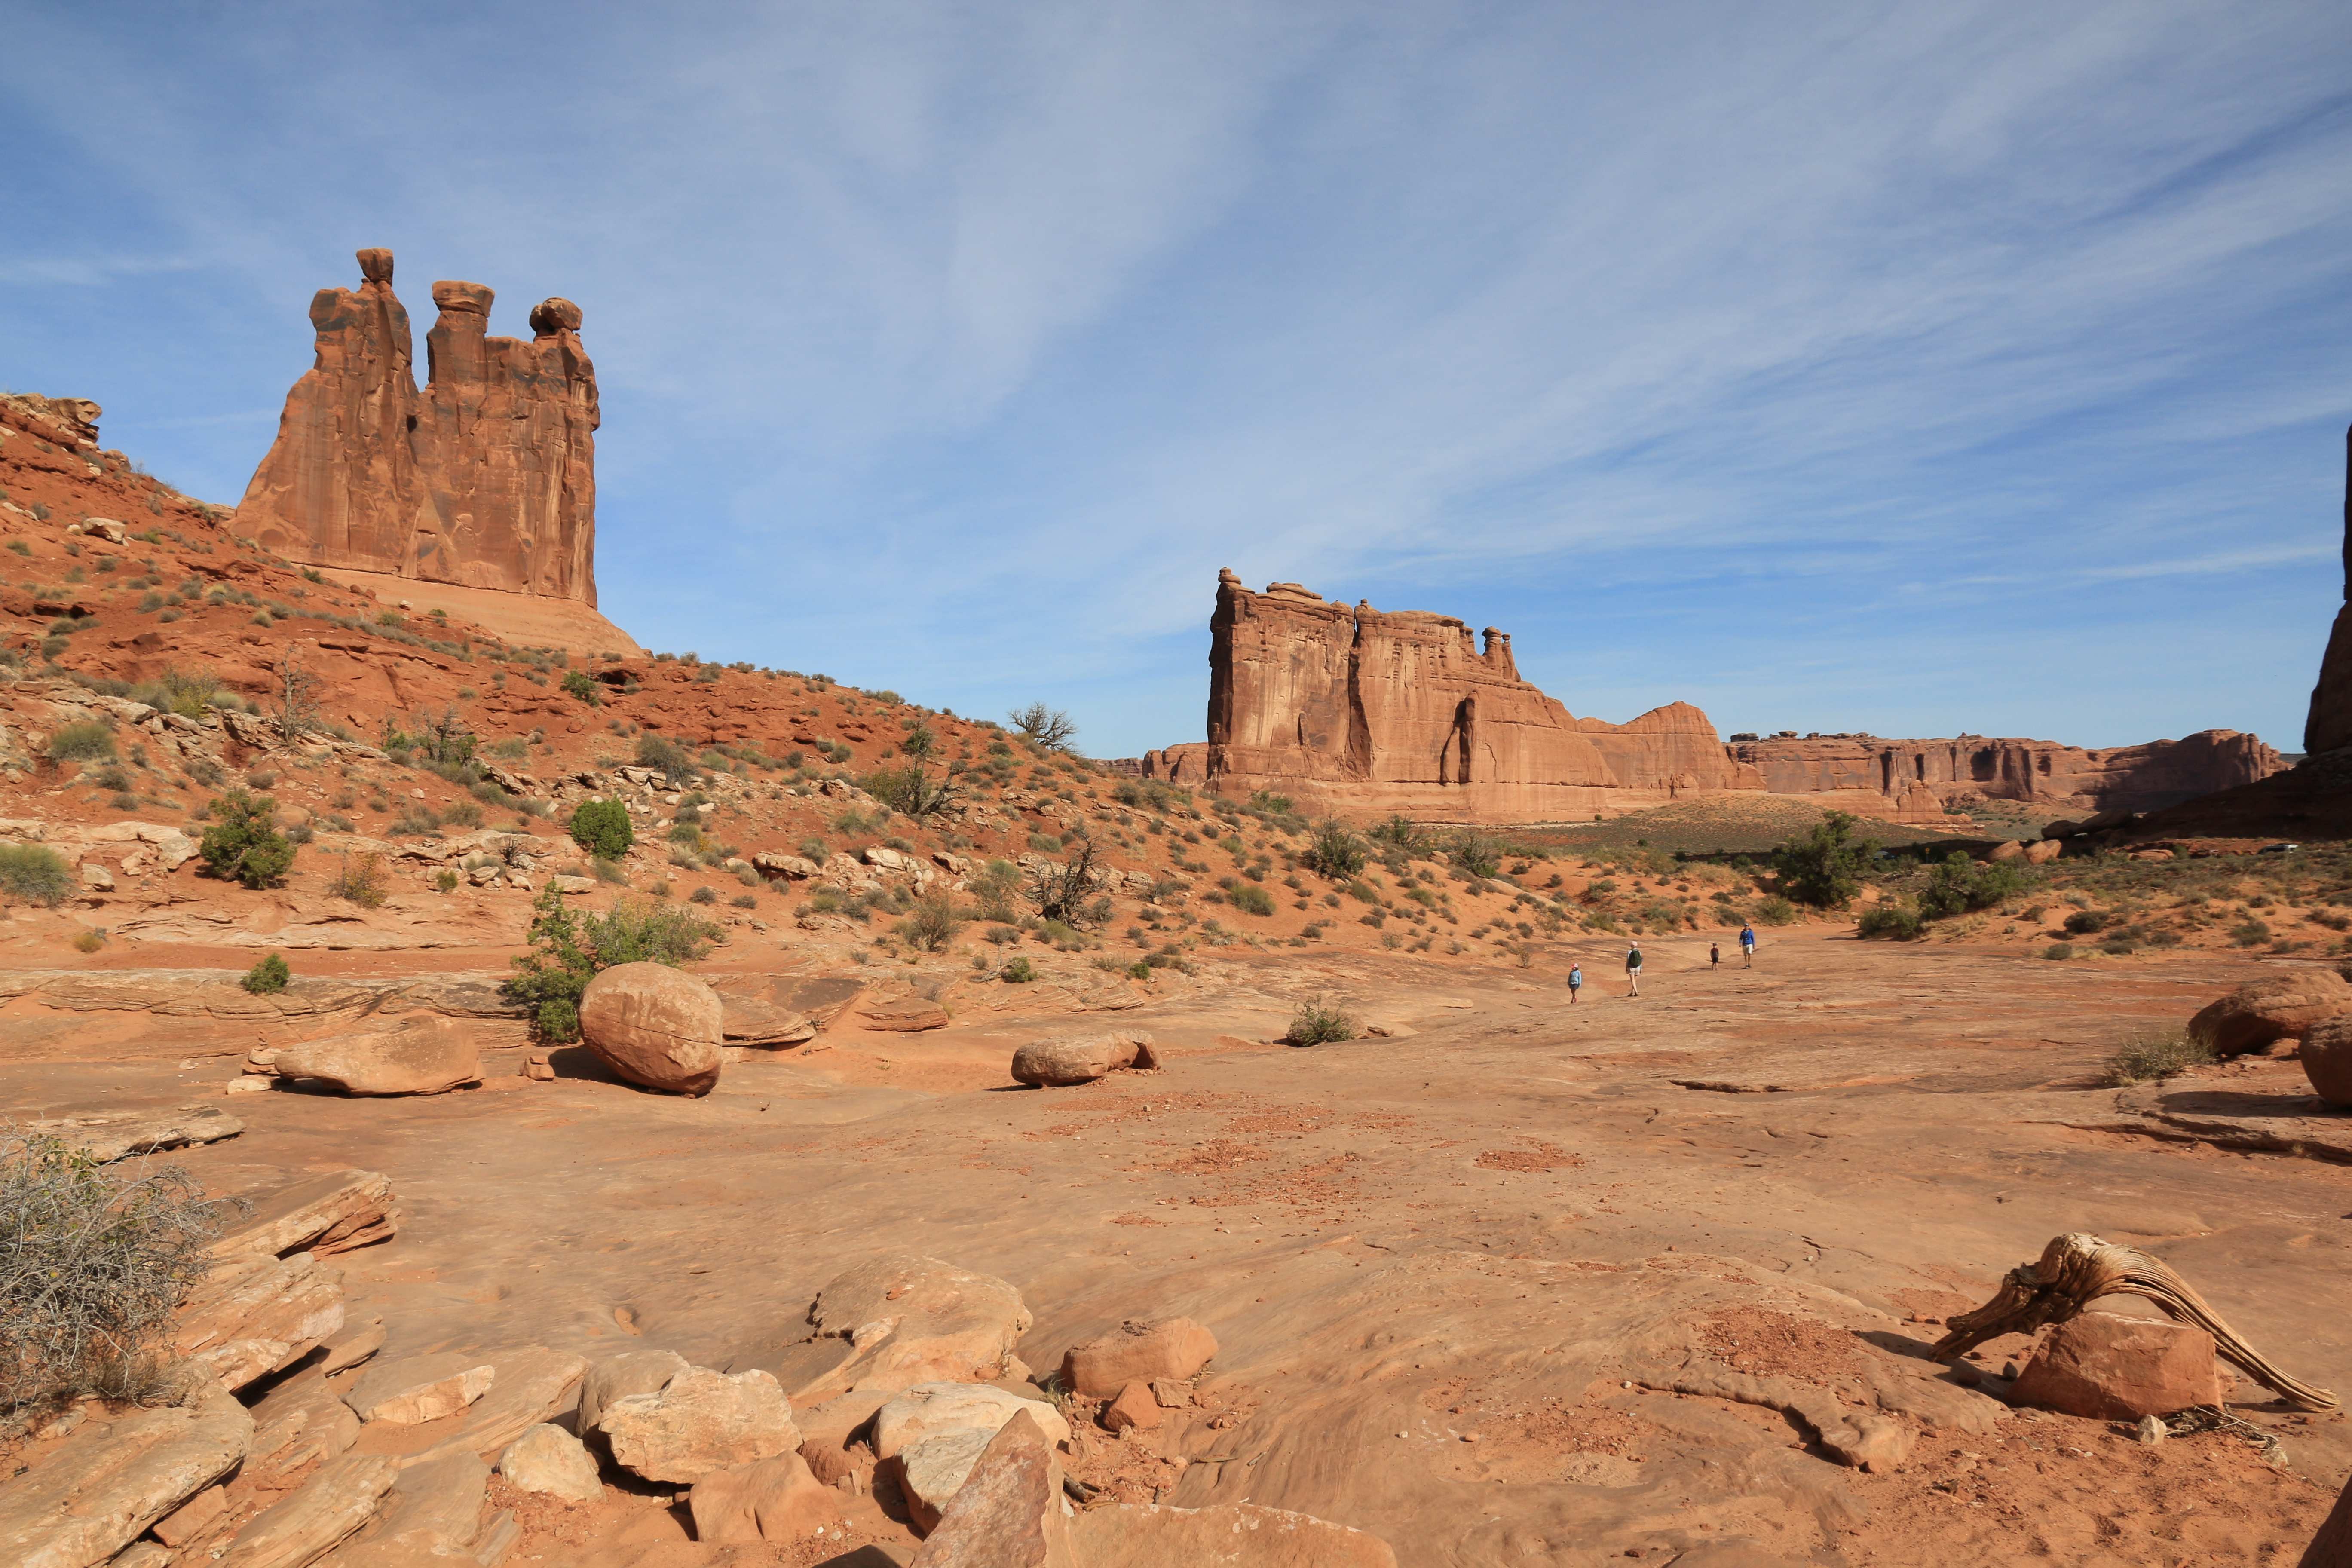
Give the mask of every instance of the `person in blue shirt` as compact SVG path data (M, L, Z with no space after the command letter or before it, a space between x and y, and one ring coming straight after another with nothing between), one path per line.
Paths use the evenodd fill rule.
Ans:
M1643 959L1643 954L1636 941L1629 948L1625 962L1625 967L1629 984L1629 997L1638 997Z
M1738 937L1739 943L1748 967L1752 967L1753 960L1756 945L1756 934L1750 925L1744 924Z
M1577 1003L1583 983L1580 964L1572 964L1566 982L1570 994L1571 1006Z

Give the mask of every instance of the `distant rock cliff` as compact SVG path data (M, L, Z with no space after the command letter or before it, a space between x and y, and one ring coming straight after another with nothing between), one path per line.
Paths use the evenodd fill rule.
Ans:
M477 283L443 280L432 286L439 317L426 336L429 379L421 395L415 382L410 318L393 290L394 258L388 249L360 250L361 287L320 290L310 306L317 359L289 394L277 439L253 476L237 511L236 529L291 561L414 582L415 601L462 611L523 639L635 651L634 643L599 616L554 605L506 608L468 591L596 605L594 434L601 421L595 373L578 334L583 312L570 300L551 298L531 311L532 341L488 334L493 290Z
M1961 809L1982 801L2007 801L2054 810L2153 810L2266 777L2287 765L2280 754L2254 735L2214 729L2175 741L2158 741L2121 748L2093 750L2033 740L1962 736L1955 739L1891 740L1864 736L1733 741L1731 755L1760 770L1768 789L1776 794L1861 796L1833 803L1883 816L1874 800L1893 804L1927 793L1941 806Z
M1685 703L1668 704L1621 726L1576 716L1518 676L1507 634L1488 629L1482 647L1464 622L1427 612L1388 612L1326 601L1297 584L1276 584L1257 595L1229 572L1222 573L1213 630L1207 743L1149 753L1145 773L1234 795L1269 788L1324 809L1394 812L1438 819L1502 821L1571 820L1706 791L1762 788L1760 775L1731 760L1705 714Z

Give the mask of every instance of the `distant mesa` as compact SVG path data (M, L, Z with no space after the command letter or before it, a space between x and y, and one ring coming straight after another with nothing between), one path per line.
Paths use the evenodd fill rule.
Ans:
M1475 638L1465 622L1440 615L1330 602L1294 583L1252 593L1230 569L1221 573L1213 622L1206 741L1149 752L1136 766L1145 775L1234 796L1264 790L1288 795L1309 810L1491 823L1570 822L1690 798L1736 793L1801 795L1873 817L1921 826L1964 826L1968 805L1997 799L2060 810L2150 809L2269 776L2284 760L2257 738L2224 730L2105 751L2023 739L1743 738L1727 746L1703 710L1677 700L1621 724L1579 716L1518 676L1508 635L1491 627Z
M317 359L289 394L277 438L248 485L235 526L270 550L390 597L462 614L519 641L635 655L643 650L594 610L594 437L601 416L594 369L577 334L583 314L570 300L550 299L532 310L533 341L488 335L494 290L480 284L446 279L432 286L439 317L427 335L428 381L421 395L415 382L410 318L393 290L394 256L387 248L359 250L360 288L320 289L310 306Z

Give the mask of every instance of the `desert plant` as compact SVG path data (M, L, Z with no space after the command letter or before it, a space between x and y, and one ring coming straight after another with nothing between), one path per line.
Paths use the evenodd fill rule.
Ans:
M2074 954L2073 944L2062 942L2049 944L2042 951L2040 955L2042 959L2052 961L2063 961L2071 959Z
M362 852L355 860L348 852L343 855L338 870L328 885L330 894L367 909L379 908L385 902L389 892L389 879L381 852Z
M296 847L275 826L275 800L268 795L254 795L242 789L233 789L207 803L212 824L201 837L200 851L209 876L235 880L252 889L281 885L296 856Z
M1047 750L1059 751L1067 750L1078 728L1065 710L1049 710L1041 702L1034 702L1008 713L1009 720L1028 740Z
M259 995L284 992L291 978L290 968L281 955L273 952L253 964L239 983L249 993Z
M282 739L291 743L320 727L318 697L323 684L320 677L307 667L298 647L289 644L281 657L272 719ZM467 757L471 755L469 735ZM257 616L257 624L269 624Z
M894 927L895 934L925 951L939 952L948 949L963 922L951 900L945 892L934 891L919 895L910 914Z
M1975 862L1962 851L1954 850L1934 868L1917 900L1920 917L1932 920L1987 909L2024 889L2030 879L2021 868L2003 862Z
M1764 897L1756 903L1752 918L1755 923L1769 926L1783 926L1795 922L1799 916L1796 909L1790 900L1776 894Z
M999 972L999 977L1003 982L1010 984L1027 984L1034 982L1038 977L1031 962L1024 956L1016 956L1006 962Z
M2193 1066L2208 1064L2217 1059L2212 1047L2191 1037L2184 1028L2143 1028L2131 1033L2105 1062L2103 1081L2112 1087L2171 1078Z
M1917 911L1897 905L1886 905L1866 910L1857 923L1858 933L1862 938L1903 941L1916 940L1924 930L1921 915Z
M1088 902L1101 879L1096 868L1096 847L1091 838L1081 835L1076 841L1068 859L1060 865L1049 865L1034 875L1031 900L1037 904L1041 920L1056 921L1074 926L1095 922L1093 907Z
M601 706L601 696L597 682L584 671L573 670L566 673L560 683L561 688L565 693L592 707Z
M1465 828L1455 833L1448 842L1447 852L1456 867L1471 877L1482 879L1494 877L1499 872L1505 846L1498 837L1474 828Z
M1261 917L1271 917L1275 912L1275 905L1271 896L1264 888L1246 882L1237 882L1227 893L1227 897L1234 907L1244 912Z
M544 1039L559 1042L577 1038L579 998L597 972L625 963L651 962L677 966L704 956L718 928L688 910L650 900L625 899L602 916L580 916L564 907L560 890L551 883L536 896L528 939L531 951L513 960L516 972L502 985L507 997L531 1009L534 1032Z
M599 858L612 858L625 852L634 842L634 831L626 807L619 799L593 798L583 802L573 812L569 826L570 836L583 850Z
M0 846L0 894L43 907L54 907L72 896L79 884L71 865L62 856L43 845Z
M1850 902L1861 888L1861 873L1875 852L1871 845L1852 837L1858 819L1847 813L1832 811L1804 837L1785 841L1773 852L1773 864L1780 876L1782 892L1792 900L1822 908L1842 908Z
M50 735L47 754L54 761L112 761L117 756L113 731L100 721L74 721L60 726Z
M1299 858L1309 868L1335 881L1348 881L1360 874L1370 859L1369 850L1361 838L1339 821L1328 819L1318 826L1308 845Z
M677 743L657 735L648 733L639 736L635 754L635 765L661 772L667 783L675 787L689 784L697 773L694 760L685 749Z
M1349 1040L1357 1037L1358 1026L1352 1017L1328 1000L1318 1000L1299 1003L1283 1039L1290 1045L1303 1047Z
M105 946L107 939L104 931L95 929L85 929L77 933L70 942L76 951L86 954L96 952Z
M21 1407L40 1401L90 1394L145 1400L174 1391L162 1345L178 1306L212 1264L208 1246L220 1230L224 1206L204 1200L197 1184L179 1166L140 1161L106 1165L53 1135L0 1127L0 1405Z

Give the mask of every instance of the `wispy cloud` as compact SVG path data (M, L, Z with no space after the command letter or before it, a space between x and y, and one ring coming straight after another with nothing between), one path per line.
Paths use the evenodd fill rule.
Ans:
M1198 732L1203 622L1216 567L1510 626L1522 658L1579 711L1750 700L1759 657L1807 678L1770 699L1797 728L2039 730L2090 742L2231 723L2291 741L2326 616L2352 327L2352 42L2327 6L2244 9L2205 1L1821 6L1793 16L1741 5L932 4L423 8L394 29L356 5L172 16L11 7L0 81L32 138L0 195L41 219L0 232L0 334L40 373L108 403L110 438L222 497L240 489L267 430L248 418L309 362L301 304L364 243L394 244L413 307L436 275L493 283L504 322L551 291L581 300L606 391L601 574L606 605L649 639L854 675L976 708L1067 692L1103 750ZM2198 653L2160 668L2099 658L2117 636ZM43 271L81 256L173 258L152 271Z

